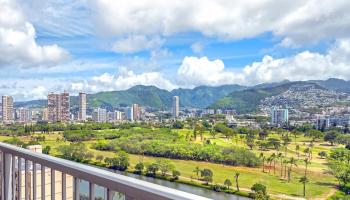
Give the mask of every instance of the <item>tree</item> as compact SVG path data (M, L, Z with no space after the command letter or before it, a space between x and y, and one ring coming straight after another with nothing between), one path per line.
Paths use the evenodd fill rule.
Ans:
M303 150L305 151L303 151L305 155L307 155L310 160L311 158L312 151L310 147L307 148Z
M107 163L109 164L110 168L122 171L124 171L128 168L129 164L129 158L127 153L123 152L119 152L116 156L117 157L112 158L108 158Z
M305 176L304 176L300 178L299 181L299 182L303 183L303 195L305 198L306 194L306 183L308 182L308 178Z
M149 164L147 167L147 175L152 176L154 177L159 169L159 167L157 163L151 163L153 164Z
M281 170L280 175L282 178L283 172L283 154L282 153L278 153L277 158L281 159L280 160L280 168Z
M332 147L333 146L335 141L336 141L336 139L339 134L337 131L331 130L333 131L328 131L324 137L324 140L331 143Z
M135 167L135 172L138 174L142 174L142 173L144 169L144 164L141 162L140 162L136 164Z
M181 129L185 126L184 125L181 121L176 120L172 125L173 128L176 129Z
M337 179L340 185L344 186L350 183L350 150L349 150L345 148L339 148L331 151L330 155L328 157L329 168L331 172Z
M291 178L292 167L295 166L297 166L296 160L292 157L288 162L290 165L289 164L288 175L288 182L290 182Z
M262 162L262 171L265 172L265 162L266 158L263 153L260 153L260 158Z
M44 154L50 155L49 154L51 150L51 147L49 146L45 146L42 151L43 155Z
M274 152L271 156L271 160L273 161L274 165L274 175L276 171L276 162L277 156Z
M298 145L296 145L296 150L295 148L296 152L297 155L299 160L300 155L300 151L299 153L300 149L300 146Z
M211 183L213 179L212 180L213 174L213 172L209 169L203 169L201 172L201 176L208 186L209 182Z
M174 180L178 180L178 179L181 174L179 171L175 170L172 171L172 176Z
M199 179L199 174L201 171L199 167L197 165L193 171L195 174L196 172L197 179Z
M247 135L246 136L246 143L248 147L252 150L255 145L255 138L254 134L250 133Z
M286 134L282 136L283 144L285 151L285 157L287 157L287 153L288 145L289 145L291 140L290 139L288 136L288 134Z
M104 158L104 156L102 155L97 155L96 158L97 161L101 162Z
M230 189L230 186L232 186L232 182L228 179L227 178L224 182L224 185L228 188L226 189Z
M235 175L236 187L237 191L241 191L239 189L239 185L238 182L239 184L238 178L239 180L240 173L238 172L236 172Z
M279 139L275 138L268 138L267 144L271 147L272 145L273 149L278 150L279 150L281 145L281 141Z
M319 152L318 154L322 159L327 156L327 153L324 151Z
M157 161L157 162L159 169L161 172L162 176L164 176L170 171L174 170L175 166L174 168L174 165L167 160L160 159L158 160Z
M312 138L312 141L316 141L314 140L319 139L323 137L323 133L320 131L313 129L309 131L306 135Z
M251 188L251 189L254 193L254 199L262 199L260 200L265 199L263 200L268 199L268 197L266 191L266 186L262 184L258 183L255 183Z

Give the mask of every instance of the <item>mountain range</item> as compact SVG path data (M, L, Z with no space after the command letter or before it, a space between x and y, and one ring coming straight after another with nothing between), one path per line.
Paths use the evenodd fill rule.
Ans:
M161 109L169 109L171 106L171 102L172 96L180 96L180 107L201 108L231 108L238 109L242 112L251 112L256 106L257 102L264 98L279 94L285 91L293 85L297 84L301 85L311 83L319 86L324 89L336 90L336 91L350 94L350 81L346 81L341 79L320 80L300 81L295 82L287 81L271 83L265 83L253 86L232 85L212 86L201 86L190 89L184 89L180 88L169 91L152 86L148 86L138 85L126 90L118 91L106 91L87 95L89 107L107 107L126 106L135 103L145 106ZM34 107L41 107L47 105L47 100L31 100L33 101L15 102L15 106ZM78 103L78 96L71 96L71 106L76 107Z

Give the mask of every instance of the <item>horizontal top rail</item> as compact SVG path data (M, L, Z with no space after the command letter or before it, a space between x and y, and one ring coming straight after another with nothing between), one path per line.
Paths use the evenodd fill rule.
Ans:
M114 191L120 192L134 199L146 199L161 200L165 199L186 200L210 200L208 198L181 191L133 178L122 175L105 170L71 161L43 154L0 142L0 151L16 156L53 169L70 175L77 178L82 179Z

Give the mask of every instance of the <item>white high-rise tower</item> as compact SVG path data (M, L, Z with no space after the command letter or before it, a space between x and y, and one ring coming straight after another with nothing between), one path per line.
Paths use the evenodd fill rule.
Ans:
M178 118L179 116L179 96L173 96L172 101L172 112L173 118Z

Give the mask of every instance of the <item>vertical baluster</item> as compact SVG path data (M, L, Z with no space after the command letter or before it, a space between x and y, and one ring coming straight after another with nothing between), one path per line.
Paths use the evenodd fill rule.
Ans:
M111 189L107 188L107 200L113 200L113 191Z
M12 157L12 191L13 199L15 200L16 198L16 158L14 154Z
M36 163L32 162L33 168L33 187L32 185L33 191L33 200L36 200L37 198L37 175L36 171L37 169L36 165L37 165Z
M89 200L95 200L95 185L93 183L89 182Z
M30 183L29 174L29 160L26 159L25 162L25 185L24 183L25 189L25 200L29 200L29 187Z
M4 152L2 154L2 173L3 171L2 178L2 182L3 186L2 188L3 192L2 197L3 200L11 200L12 198L12 184L11 180L12 176L11 177L12 163L12 155Z
M18 198L18 199L22 199L22 158L18 157L18 187L17 185L18 189L17 187L18 191L17 189L18 195L17 194Z
M55 190L55 170L51 168L51 200L55 200L55 193L56 195Z
M66 198L66 174L62 172L62 184L61 182L62 190L62 200L65 200Z
M73 181L74 179L73 189L74 195L73 199L75 200L79 200L80 198L80 189L79 178L74 177Z
M41 199L44 200L45 200L45 194L46 196L45 191L45 183L46 185L45 181L46 175L45 170L45 166L41 164Z
M1 167L1 176L0 174L1 178L1 184L0 182L1 186L1 199L3 199L5 194L4 181L4 173L5 175L4 170L4 162L3 164L4 158L4 152L1 152L0 155L1 163L0 161Z

